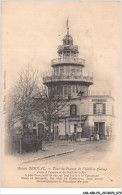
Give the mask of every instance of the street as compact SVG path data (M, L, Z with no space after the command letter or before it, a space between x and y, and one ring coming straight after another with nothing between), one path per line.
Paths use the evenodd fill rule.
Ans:
M47 158L40 160L36 160L28 163L29 166L33 166L51 165L51 166L59 164L62 165L67 165L71 164L76 163L80 165L81 163L91 161L91 162L102 161L102 159L108 156L108 154L111 154L112 152L113 147L112 146L114 141L112 140L100 140L102 141L82 142L63 142L65 141L53 143L54 150L56 149L54 148L60 149L60 153L62 150L66 150L66 151L70 150L70 151L72 150L73 152L62 155L55 156L53 157ZM52 146L52 142L51 144L48 144L47 147L51 147ZM46 148L45 149L46 151Z
M109 184L105 182L108 177L110 177L109 182L112 182L119 177L119 163L115 166L116 162L113 158L118 159L117 146L116 148L114 144L116 143L113 138L112 140L89 141L79 142L65 142L61 140L58 140L51 143L45 144L44 150L40 150L37 152L33 152L20 154L9 156L6 159L7 163L8 161L10 165L5 167L8 173L10 179L14 169L17 179L22 178L21 182L25 181L24 182L24 186L28 186L31 179L33 181L33 185L40 186L44 182L46 188L47 184L46 181L49 181L50 185L55 187L55 184L59 184L61 183L54 183L60 181L65 180L64 184L66 188L68 186L68 182L75 182L79 182L79 186L87 186L85 187L91 186L91 182L93 187L97 181L97 185L101 186L101 180L107 188ZM105 179L103 181L103 174ZM96 181L94 182L91 181Z

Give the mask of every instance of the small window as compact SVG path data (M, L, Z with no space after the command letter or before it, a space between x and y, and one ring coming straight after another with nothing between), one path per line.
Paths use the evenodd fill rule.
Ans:
M77 114L77 105L70 105L70 115L72 116L76 116Z

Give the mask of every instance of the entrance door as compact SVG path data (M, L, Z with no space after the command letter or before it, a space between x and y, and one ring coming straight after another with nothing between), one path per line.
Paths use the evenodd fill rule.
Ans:
M97 132L100 136L100 138L103 138L105 134L105 122L95 122L94 125L95 135Z
M74 124L74 132L77 133L77 129L78 125L76 124Z
M94 132L96 135L99 131L99 124L100 123L96 122L94 124Z
M38 123L38 138L42 138L44 135L44 126L41 122L39 125Z
M105 124L106 123L103 122L99 123L99 134L101 139L104 137L105 133Z

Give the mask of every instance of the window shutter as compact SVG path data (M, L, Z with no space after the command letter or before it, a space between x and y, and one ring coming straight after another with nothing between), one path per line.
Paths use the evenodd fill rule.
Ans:
M70 105L70 115L72 115L72 105Z
M75 104L75 115L77 115L77 106Z
M93 104L93 114L96 114L96 104Z
M106 114L106 104L103 104L103 114Z

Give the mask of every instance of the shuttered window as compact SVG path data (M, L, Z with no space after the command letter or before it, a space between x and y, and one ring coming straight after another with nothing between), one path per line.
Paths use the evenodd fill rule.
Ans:
M106 104L105 103L101 104L103 103L96 103L98 104L93 104L93 114L106 114Z

